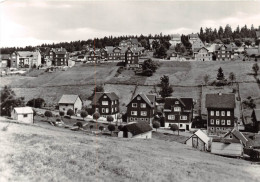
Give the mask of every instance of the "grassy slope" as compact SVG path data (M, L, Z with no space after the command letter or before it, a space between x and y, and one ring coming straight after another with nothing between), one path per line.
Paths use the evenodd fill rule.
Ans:
M2 150L0 156L0 162L1 181L95 181L197 181L258 181L260 177L260 166L250 164L249 162L237 159L231 159L213 155L207 153L196 151L184 145L179 143L154 139L148 140L128 139L124 139L105 137L96 137L57 128L47 129L40 127L11 124L7 131L0 131L0 138ZM0 122L0 128L8 124Z

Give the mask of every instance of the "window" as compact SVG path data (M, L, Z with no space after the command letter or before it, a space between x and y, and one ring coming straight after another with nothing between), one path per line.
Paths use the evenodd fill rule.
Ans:
M225 116L225 111L221 111L221 116Z
M117 111L117 107L115 107L115 113Z
M136 108L137 107L137 103L132 103L132 107Z
M103 98L107 98L106 94L105 96L104 94Z
M146 103L141 103L141 108L146 108Z
M114 109L112 108L111 112L114 112Z
M179 101L175 101L175 104L179 104Z
M131 111L131 115L136 116L137 116L137 111Z
M216 116L219 116L219 111L216 111Z
M109 108L106 108L106 113L109 113Z
M116 99L114 103L117 104L117 100Z
M184 125L180 124L180 128L181 127Z
M218 127L215 129L219 131L221 129Z
M145 111L141 111L141 116L147 116L147 112Z
M218 118L216 121L216 125L219 125L220 124L220 120Z
M211 125L214 125L214 119L211 119L210 122Z
M168 115L168 120L175 120L175 115Z
M130 121L133 121L134 120L131 116L130 119Z
M227 120L227 125L231 125L231 120Z
M225 120L221 120L221 125L225 125Z
M187 120L187 116L180 116L180 120Z
M181 108L179 107L174 107L174 111L181 111Z
M28 114L24 114L23 117L28 117Z
M227 116L230 116L230 111L227 111Z
M212 116L214 116L214 111L211 111L210 114Z
M213 128L212 126L211 131L214 131L214 127Z
M141 100L141 96L140 98L138 95L137 100Z
M105 108L102 108L102 113L105 113Z
M108 105L108 101L102 101L102 105Z

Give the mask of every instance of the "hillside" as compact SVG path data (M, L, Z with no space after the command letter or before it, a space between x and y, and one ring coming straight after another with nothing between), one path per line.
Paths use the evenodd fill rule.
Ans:
M11 124L5 132L1 129L9 123L1 121L0 124L1 131L0 132L1 150L0 157L0 181L103 181L202 181L258 181L260 177L260 166L243 160L227 158L197 151L184 145L179 143L154 139L148 140L128 139L124 139L105 137L98 137L56 128L48 129L43 127L15 124Z

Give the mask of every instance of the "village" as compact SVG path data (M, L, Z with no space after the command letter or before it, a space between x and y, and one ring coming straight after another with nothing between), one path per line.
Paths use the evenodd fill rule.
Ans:
M206 44L200 39L199 34L188 34L192 54L184 56L177 50L183 45L179 34L171 35L169 51L161 58L155 58L156 46L161 43L159 39L148 39L149 46L145 48L136 38L131 38L121 41L118 46L108 46L99 49L89 45L84 46L84 50L70 53L64 48L36 47L35 51L18 51L8 54L1 54L1 84L5 83L5 79L21 77L27 77L31 72L43 74L51 74L62 71L69 72L72 68L88 67L92 70L100 66L105 68L115 65L119 67L112 71L115 77L121 77L126 71L130 72L140 78L129 83L135 86L134 92L130 93L127 89L125 93L120 92L119 86L107 89L102 78L99 85L93 85L88 97L83 99L77 89L68 93L60 94L56 103L48 104L45 97L30 98L25 107L16 107L17 103L8 105L8 94L2 101L2 113L10 115L9 119L28 124L41 123L48 123L54 127L63 127L75 131L83 131L89 134L103 134L111 132L111 136L127 138L135 138L152 139L154 133L173 133L187 137L182 143L194 148L214 154L225 156L248 158L255 160L260 159L260 117L259 98L259 79L257 62L260 55L260 45L255 45L252 39L249 46L247 38L239 47L234 43L225 44L220 42L211 44ZM216 79L210 84L209 74L205 74L199 87L201 96L193 98L191 93L181 94L175 94L175 86L171 86L167 72L160 76L160 84L141 84L142 77L150 78L162 64L166 66L190 62L195 65L213 62L239 62L251 61L255 62L252 69L256 84L256 103L253 99L254 95L250 95L245 99L241 101L241 90L238 78L231 72L227 81L222 67L217 68ZM5 86L2 91L5 94L13 92L11 87ZM256 41L260 41L260 31L256 31ZM137 89L142 86L155 87L155 89ZM97 74L93 79L99 79Z

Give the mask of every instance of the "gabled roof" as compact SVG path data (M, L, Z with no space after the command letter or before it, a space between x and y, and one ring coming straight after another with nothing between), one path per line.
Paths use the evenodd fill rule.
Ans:
M58 103L61 104L74 104L79 96L77 95L62 95L62 96Z
M152 129L150 125L148 123L144 122L137 122L139 123L134 123L128 124L123 127L123 131L125 131L130 132L133 136L137 135L151 131L152 131Z
M52 49L48 47L40 47L38 48L40 52L40 53L45 55L49 54L50 50Z
M8 54L0 54L0 59L2 60L6 60L11 59L11 56Z
M138 96L140 96L150 107L154 107L156 103L156 95L152 94L146 94L148 95L141 93L139 94L138 94L134 97L133 98L128 104L127 106L131 103L133 99L134 99Z
M205 49L206 51L210 51L206 48L204 47L200 48L199 47L198 53L201 49Z
M190 138L195 135L199 138L206 144L208 144L209 140L210 142L210 137L208 137L206 133L205 133L201 130L199 128L199 130L195 132L192 136L187 139L186 141L190 139Z
M246 146L248 142L248 140L242 133L235 129L233 129L233 130L228 132L223 136L225 137L231 134L233 135L239 140Z
M255 116L257 121L260 121L260 109L254 109Z
M67 53L66 49L61 47L62 48L52 48L52 51L56 54L66 54Z
M175 101L179 101L184 108L184 110L191 110L193 107L193 99L191 98L181 98L171 97L167 97L166 96L165 101L164 109L171 110L172 105L175 105Z
M205 107L208 108L219 108L234 109L235 107L235 94L228 94L219 93L215 94L206 94L206 103Z
M92 105L96 105L97 104L99 99L105 94L111 101L118 100L119 100L119 97L113 92L96 92L96 93L93 98L92 101Z
M232 51L232 46L230 45L222 44L221 46L217 45L216 48L217 52L218 50L219 52L224 45L226 51Z
M191 33L193 34L189 34L189 38L199 38L198 34L197 33L195 34Z
M14 109L17 114L33 114L33 111L31 107L15 107Z
M17 51L17 54L22 57L34 57L38 56L38 53L37 52L29 51Z
M139 43L137 39L135 38L131 38L130 40L132 44L138 44Z

